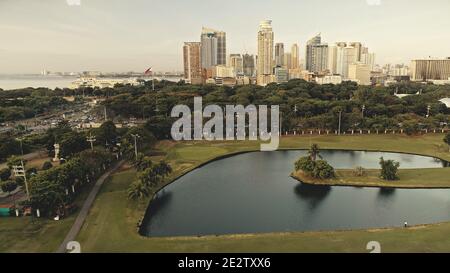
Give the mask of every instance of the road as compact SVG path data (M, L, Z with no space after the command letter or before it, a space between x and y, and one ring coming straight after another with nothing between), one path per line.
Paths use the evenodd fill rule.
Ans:
M96 196L101 188L102 185L108 177L124 164L124 160L118 162L115 166L100 177L96 182L84 203L73 225L62 243L58 248L57 253L66 253L66 247L69 242L74 241L80 230L85 220L92 205L95 200Z

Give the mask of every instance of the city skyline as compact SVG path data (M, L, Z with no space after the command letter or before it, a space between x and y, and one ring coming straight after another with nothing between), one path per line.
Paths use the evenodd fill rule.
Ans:
M139 71L151 66L160 71L183 71L182 47L185 41L198 41L201 27L205 26L227 32L227 57L231 54L257 54L255 35L261 20L271 20L275 35L273 43L283 43L288 52L292 44L299 44L299 56L304 61L306 41L318 33L322 33L322 41L329 44L340 41L359 41L370 46L371 50L377 54L377 64L409 64L411 60L432 57L448 57L447 45L449 38L444 35L450 24L435 19L445 15L450 5L448 1L434 0L434 8L422 1L380 1L380 5L376 5L377 1L353 0L344 3L322 0L315 3L284 1L229 1L224 7L214 0L204 6L201 1L195 0L185 3L181 1L167 1L163 3L150 3L143 1L133 1L132 5L118 1L107 1L101 0L81 1L81 6L69 6L65 0L49 0L36 3L24 0L15 1L3 0L0 4L0 31L3 37L0 47L0 73L39 73L43 68L52 71L77 71L90 70L110 72ZM177 12L177 21L170 16L173 12ZM227 20L232 13L234 20ZM210 10L216 11L212 17ZM414 22L412 18L421 18Z

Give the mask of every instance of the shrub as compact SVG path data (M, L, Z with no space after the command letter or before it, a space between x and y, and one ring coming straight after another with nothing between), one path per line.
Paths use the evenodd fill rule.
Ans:
M327 179L335 177L335 175L334 168L330 165L325 160L321 160L313 161L310 156L300 158L295 164L295 167L296 171L300 171L300 170L311 176L315 178L323 179Z
M0 171L0 181L5 181L9 179L11 175L11 170L9 168L5 168L1 170Z
M394 180L398 180L398 176L397 174L399 166L400 168L400 163L393 160L384 160L384 158L382 156L380 159L381 173L381 175L380 175L382 179L390 181Z
M332 178L336 176L335 175L334 169L327 161L323 160L319 160L315 162L315 167L312 174L315 178L326 179Z
M46 163L45 161L42 167L42 170L48 170L52 168L53 166L51 162L50 161L46 161Z
M6 182L1 182L0 187L3 192L5 192L10 193L16 189L18 185L17 184L15 181L4 181Z
M363 167L359 166L355 168L354 173L355 176L360 177L366 176L367 174L366 170Z

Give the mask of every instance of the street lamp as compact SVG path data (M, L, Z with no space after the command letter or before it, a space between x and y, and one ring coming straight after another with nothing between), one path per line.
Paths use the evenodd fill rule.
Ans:
M342 114L342 110L340 110L339 113L339 118L338 131L338 135L342 134L341 133L341 122Z
M134 139L135 154L135 158L137 162L138 154L137 142L137 138L140 138L141 137L137 134L131 134L131 135Z
M431 105L428 105L427 108L427 115L426 116L427 118L431 116L430 115Z

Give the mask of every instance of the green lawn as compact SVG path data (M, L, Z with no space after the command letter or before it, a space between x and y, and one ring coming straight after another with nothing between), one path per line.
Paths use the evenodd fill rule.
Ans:
M353 170L336 170L336 177L332 179L324 179L326 180L315 179L305 175L301 172L294 173L293 177L305 183L319 185L342 186L371 187L407 188L450 188L450 168L441 168L437 169L399 169L398 175L400 180L392 181L386 181L380 178L380 170L366 170L366 174L361 177L355 175Z
M365 246L368 241L377 240L381 242L383 251L441 251L450 252L450 223L406 229L391 229L371 231L319 232L308 233L266 234L210 237L170 238L142 238L137 232L137 224L143 215L150 199L138 203L127 201L126 190L137 174L131 169L124 168L104 184L77 239L81 242L82 251L89 252L311 252L344 252L357 251L365 252ZM450 154L442 141L443 135L438 134L416 137L411 137L394 135L348 136L307 136L282 138L281 149L307 149L311 143L317 143L323 149L381 150L414 153L435 156L450 161ZM75 218L75 215L62 221L40 220L36 228L30 224L30 218L0 218L0 252L50 252L55 251L64 238ZM246 141L238 142L186 142L176 143L165 141L158 144L158 149L166 154L162 156L154 157L155 160L166 159L175 170L166 183L208 161L228 154L259 150L259 143ZM80 196L79 201L85 200Z
M374 240L381 242L383 252L450 252L450 223L408 228L330 232L284 233L200 237L146 238L138 235L136 224L142 217L149 200L137 203L126 200L126 189L133 180L136 174L131 168L116 174L105 184L94 205L86 222L77 238L86 252L367 252L366 247L367 242ZM304 149L309 147L311 143L317 143L322 148L331 149L378 150L405 152L436 156L450 161L450 155L442 144L443 135L430 135L419 137L380 135L378 136L312 136L282 138L281 149ZM258 143L245 141L241 142L211 142L182 143L162 142L158 148L167 153L158 159L165 158L174 168L174 172L168 182L209 160L229 154L260 149ZM448 170L437 170L436 175L448 174ZM434 176L434 170L427 170L428 175ZM414 177L418 174L410 173L410 176ZM420 177L415 178L420 182Z

